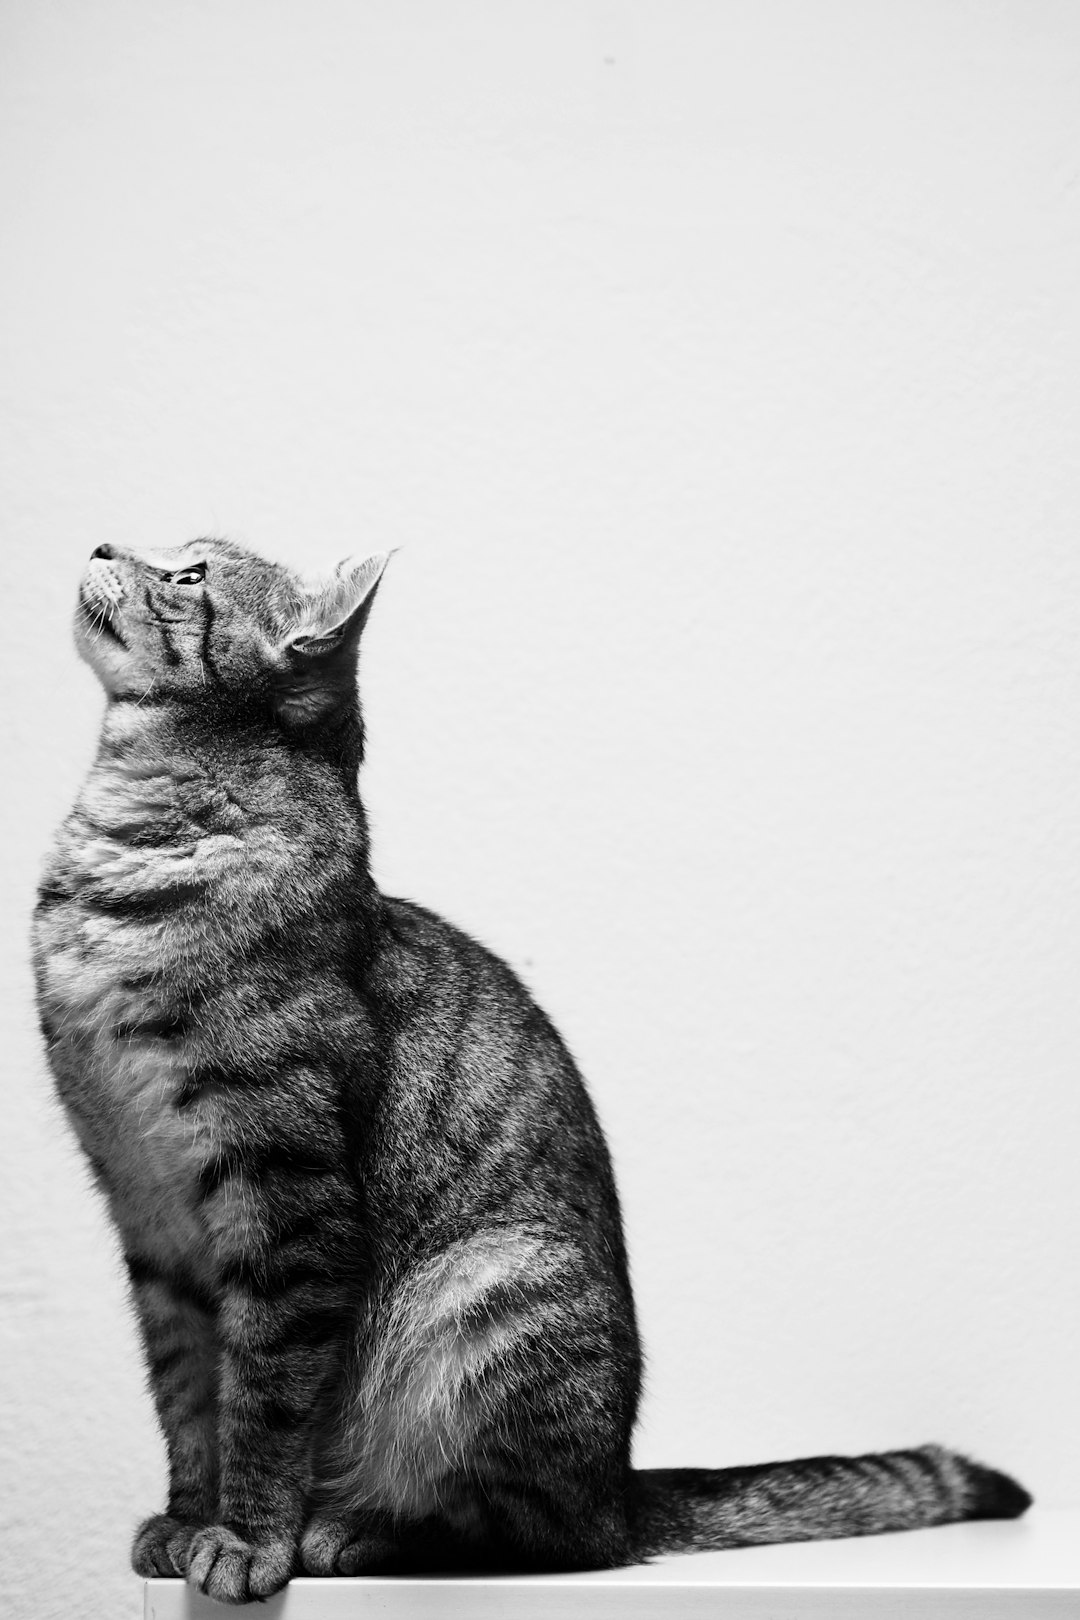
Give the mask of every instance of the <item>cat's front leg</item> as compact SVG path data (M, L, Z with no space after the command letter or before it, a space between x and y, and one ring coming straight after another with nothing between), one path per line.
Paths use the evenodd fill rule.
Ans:
M195 1531L217 1517L217 1429L216 1392L219 1345L214 1320L214 1303L199 1290L149 1259L128 1252L127 1263L131 1288L141 1331L150 1386L167 1447L169 1475L169 1496L165 1513L153 1515L140 1525L131 1550L134 1572L145 1577L183 1575L188 1546Z
M240 1603L267 1597L286 1583L297 1565L297 1548L311 1476L311 1457L322 1392L341 1361L348 1297L342 1281L347 1269L337 1237L347 1226L340 1217L351 1195L334 1174L306 1174L302 1186L262 1186L238 1174L226 1193L231 1225L220 1237L222 1293L218 1319L223 1349L218 1405L220 1473L218 1521L195 1534L187 1550L186 1577L193 1586L219 1601Z
M319 1395L339 1357L339 1327L321 1344L311 1342L312 1330L320 1324L319 1308L310 1284L294 1288L280 1297L267 1296L252 1277L231 1287L222 1310L226 1348L223 1360L219 1415L221 1470L218 1522L195 1533L186 1551L187 1581L218 1601L240 1603L269 1596L287 1582L294 1570L304 1505L310 1486L310 1455Z

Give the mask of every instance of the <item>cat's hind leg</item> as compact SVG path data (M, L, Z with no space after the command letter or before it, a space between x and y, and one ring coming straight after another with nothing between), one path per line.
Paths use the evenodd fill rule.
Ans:
M314 1470L318 1516L311 1529L304 1567L325 1569L371 1557L366 1541L349 1527L381 1520L401 1536L402 1556L427 1560L427 1550L459 1567L546 1568L603 1567L628 1561L628 1533L623 1500L629 1475L629 1438L638 1392L637 1342L628 1302L575 1244L526 1226L503 1226L452 1243L399 1279L371 1313L328 1445Z

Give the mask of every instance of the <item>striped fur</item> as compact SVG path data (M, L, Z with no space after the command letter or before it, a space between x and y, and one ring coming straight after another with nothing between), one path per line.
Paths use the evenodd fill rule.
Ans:
M558 1035L505 964L422 908L380 895L369 874L366 821L355 783L364 743L354 675L359 641L385 558L342 567L329 581L309 583L228 543L212 541L142 557L98 548L81 588L75 636L109 698L97 757L45 871L34 925L41 1022L57 1087L119 1230L169 1462L169 1502L137 1532L132 1563L141 1574L179 1574L223 1602L265 1597L295 1573L443 1567L558 1569L621 1564L664 1551L862 1533L1023 1511L1029 1498L1014 1482L939 1448L723 1470L631 1471L630 1441L639 1395L640 1358L616 1192L605 1144L576 1068Z

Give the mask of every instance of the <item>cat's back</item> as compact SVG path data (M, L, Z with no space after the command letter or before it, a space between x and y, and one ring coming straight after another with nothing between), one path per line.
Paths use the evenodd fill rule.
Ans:
M504 961L461 930L420 905L397 898L384 899L382 943L373 963L369 986L385 1052L384 1137L392 1175L401 1189L401 1170L409 1163L409 1202L418 1220L430 1221L435 1210L466 1224L484 1213L592 1232L601 1245L623 1246L608 1151L588 1093L567 1046L520 979Z
M386 1022L393 1044L406 1043L413 1057L422 1055L454 1072L462 1103L492 1106L508 1086L519 1105L540 1093L551 1106L561 1099L569 1111L589 1104L574 1061L555 1027L508 964L470 935L420 904L388 896L383 900L383 944L372 968L370 988Z

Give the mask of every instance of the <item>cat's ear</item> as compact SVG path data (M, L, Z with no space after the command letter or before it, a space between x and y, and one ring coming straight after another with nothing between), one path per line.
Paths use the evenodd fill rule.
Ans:
M331 651L347 642L355 642L366 622L377 588L392 552L371 555L359 561L350 558L343 560L329 577L304 582L302 602L297 623L289 638L290 646L299 652L315 655Z
M327 578L299 581L294 602L293 620L281 651L283 656L274 681L276 713L289 727L308 726L324 720L343 704L355 698L356 649L378 585L391 553L373 555L358 561L346 560Z

